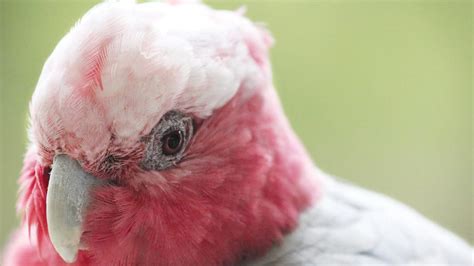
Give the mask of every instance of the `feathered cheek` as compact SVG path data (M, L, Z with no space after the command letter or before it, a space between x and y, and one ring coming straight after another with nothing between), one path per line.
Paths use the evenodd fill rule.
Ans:
M45 248L44 241L48 234L46 215L46 198L48 183L49 182L50 168L40 163L35 153L29 152L25 157L24 167L22 170L20 180L20 195L17 208L19 212L23 211L25 216L23 221L28 225L31 239L30 241L38 243L39 252Z

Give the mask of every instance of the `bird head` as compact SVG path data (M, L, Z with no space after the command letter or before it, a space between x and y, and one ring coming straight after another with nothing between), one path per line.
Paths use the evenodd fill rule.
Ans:
M148 3L115 3L107 2L92 8L58 44L45 64L30 104L30 130L31 150L35 157L35 177L22 195L23 207L27 209L26 219L42 243L40 249L49 249L67 263L107 265L123 264L146 265L213 265L233 263L260 254L269 248L296 225L299 212L313 200L315 185L311 177L313 165L286 119L273 86L268 51L273 39L265 29L252 23L239 12L214 10L202 4Z

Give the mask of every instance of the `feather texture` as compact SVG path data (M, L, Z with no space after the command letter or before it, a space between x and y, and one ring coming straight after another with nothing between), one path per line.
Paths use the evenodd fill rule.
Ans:
M389 198L379 194L365 190L323 174L319 172L322 181L321 185L322 195L321 200L301 216L298 229L289 235L281 245L275 248L264 257L247 264L254 266L266 265L271 266L308 265L450 265L469 266L473 264L472 249L468 244L454 235L423 217L408 207Z
M408 209L381 196L332 181L314 169L314 165L286 119L272 82L268 50L273 42L271 35L261 26L254 25L239 12L213 10L199 3L157 2L137 4L132 1L104 2L91 9L60 42L46 62L31 101L30 148L26 156L20 179L21 188L19 211L24 213L22 226L13 237L4 256L4 265L65 265L49 240L46 216L46 198L53 158L60 153L79 163L78 167L108 184L94 188L85 218L81 241L82 246L74 265L232 265L243 263L258 265L392 264L403 263L465 263L472 250L467 245ZM147 170L139 167L146 149L143 140L169 110L177 110L194 118L194 135L183 154L182 160L172 167L159 171Z

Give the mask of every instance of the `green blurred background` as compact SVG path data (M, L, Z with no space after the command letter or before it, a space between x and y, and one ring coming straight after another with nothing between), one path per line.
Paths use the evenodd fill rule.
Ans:
M472 16L472 1L302 1L292 2L288 1L208 1L212 6L234 10L244 3L252 20L266 22L276 40L272 53L275 82L287 113L295 129L319 166L325 171L345 178L363 186L389 195L412 206L427 216L473 243L473 234L472 129ZM0 247L18 221L15 214L16 182L26 144L27 110L28 102L45 60L60 39L83 13L98 1L0 1L0 54L1 58L0 87L1 118L0 129L0 188Z

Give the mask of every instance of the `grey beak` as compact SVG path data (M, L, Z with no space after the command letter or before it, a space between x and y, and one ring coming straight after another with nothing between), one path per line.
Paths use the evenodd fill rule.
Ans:
M65 262L72 263L76 261L83 229L84 216L89 202L91 189L96 186L103 183L95 177L85 172L77 161L72 159L66 155L61 154L54 157L48 188L46 200L46 211L49 236L54 247Z

